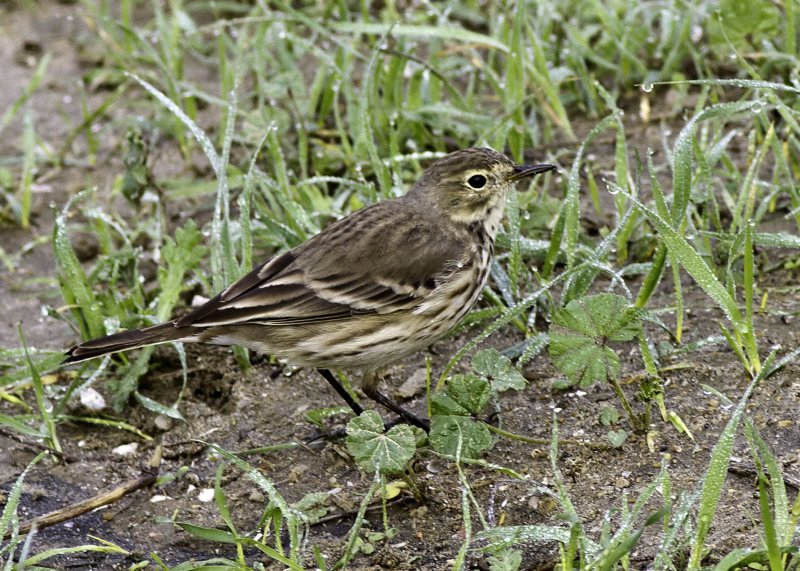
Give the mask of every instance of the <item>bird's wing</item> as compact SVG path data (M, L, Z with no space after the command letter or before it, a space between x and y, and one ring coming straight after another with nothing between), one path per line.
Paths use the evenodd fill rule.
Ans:
M429 222L418 216L400 214L392 217L393 224L390 228L381 222L394 201L388 201L360 211L334 224L301 246L269 260L230 286L220 294L178 321L176 325L205 327L247 322L274 325L302 324L347 319L354 315L375 313L382 314L411 309L424 300L462 259L464 254L463 243L451 236L435 236L436 230Z

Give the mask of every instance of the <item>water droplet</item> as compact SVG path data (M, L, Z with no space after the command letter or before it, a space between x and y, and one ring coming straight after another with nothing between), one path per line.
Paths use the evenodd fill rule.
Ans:
M646 80L641 86L642 91L649 93L653 91L654 85L652 82L647 82Z
M750 107L751 111L755 114L757 114L761 113L764 107L764 102L760 100L757 100L752 103Z

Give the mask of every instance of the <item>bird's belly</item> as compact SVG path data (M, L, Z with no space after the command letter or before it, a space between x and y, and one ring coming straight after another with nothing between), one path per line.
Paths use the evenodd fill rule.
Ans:
M425 335L425 325L422 319L407 314L402 315L372 316L344 323L335 330L322 332L299 342L285 352L287 361L300 365L330 368L355 368L371 370L381 368L418 351L431 344L435 339Z

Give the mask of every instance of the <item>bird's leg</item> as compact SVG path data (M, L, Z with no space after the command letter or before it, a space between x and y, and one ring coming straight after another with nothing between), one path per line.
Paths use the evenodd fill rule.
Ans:
M404 408L379 391L378 387L381 377L374 373L365 373L362 388L365 395L379 404L398 415L406 422L422 429L428 434L430 431L430 425L429 421L418 416Z
M334 389L347 404L349 406L357 417L365 411L353 398L336 378L329 369L318 368L317 371Z

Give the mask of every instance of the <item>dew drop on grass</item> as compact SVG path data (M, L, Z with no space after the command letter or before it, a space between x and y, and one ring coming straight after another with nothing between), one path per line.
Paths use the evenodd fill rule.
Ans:
M763 106L763 101L759 100L757 100L752 103L750 107L751 111L755 114L759 114L763 110L764 104Z
M641 85L641 87L642 91L648 93L652 92L654 87L653 83L651 82L646 82Z

